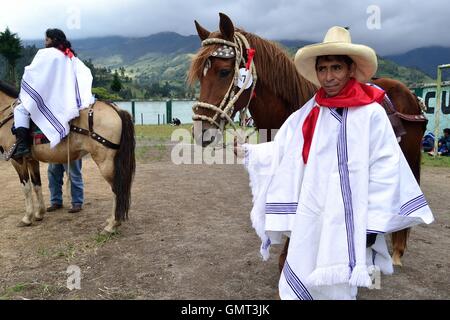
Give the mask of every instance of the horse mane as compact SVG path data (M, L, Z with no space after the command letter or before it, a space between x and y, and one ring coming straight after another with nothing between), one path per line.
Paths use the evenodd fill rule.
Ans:
M236 31L242 33L247 39L249 43L256 51L254 61L259 81L272 91L277 96L286 101L287 108L292 112L304 105L313 95L317 89L313 84L301 76L297 71L294 63L280 46L273 42L263 39L256 35L237 29ZM210 45L201 48L197 54L193 59L188 75L188 82L192 84L197 80L201 80L205 62L209 58L211 53L219 47L219 45ZM215 33L210 36L215 37L219 35Z
M2 80L0 80L0 91L4 92L7 95L13 98L18 98L19 96L19 92L16 88Z

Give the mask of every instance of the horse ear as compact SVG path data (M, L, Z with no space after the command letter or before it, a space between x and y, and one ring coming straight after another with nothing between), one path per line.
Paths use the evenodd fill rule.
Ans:
M204 28L195 20L195 24L197 31L197 32L199 36L202 41L208 38L210 34L210 32Z
M220 19L220 29L221 33L225 39L225 40L232 41L233 41L234 35L234 26L231 20L228 16L223 13L219 13Z

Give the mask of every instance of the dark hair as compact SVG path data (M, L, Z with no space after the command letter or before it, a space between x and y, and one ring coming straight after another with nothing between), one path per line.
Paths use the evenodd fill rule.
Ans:
M449 134L450 134L450 128L446 128L442 130L444 131L442 132Z
M317 70L317 67L319 60L330 61L335 61L342 62L346 63L349 68L354 62L349 56L345 55L324 55L322 56L317 56L316 58L316 62L315 67Z
M54 47L62 51L64 51L69 48L76 57L76 54L72 48L70 41L67 40L66 36L62 30L54 28L55 29L47 29L45 34L50 40L51 38L51 43L48 47Z

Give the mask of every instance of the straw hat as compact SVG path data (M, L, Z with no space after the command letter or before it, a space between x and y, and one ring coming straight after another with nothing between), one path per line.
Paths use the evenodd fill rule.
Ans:
M351 43L351 37L349 31L343 27L334 26L328 30L322 43L319 43L306 46L298 50L294 60L296 67L300 74L308 80L319 86L320 86L316 73L315 66L317 57L325 55L347 55L356 63L356 69L355 78L359 81L364 83L371 79L376 72L378 64L375 51L368 46Z

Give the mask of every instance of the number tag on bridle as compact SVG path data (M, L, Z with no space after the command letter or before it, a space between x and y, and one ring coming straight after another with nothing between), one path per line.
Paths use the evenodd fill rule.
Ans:
M242 88L247 80L248 78L248 81L244 89L247 89L252 85L253 81L252 74L249 72L251 71L244 68L242 68L239 70L239 74L237 86L240 88Z

